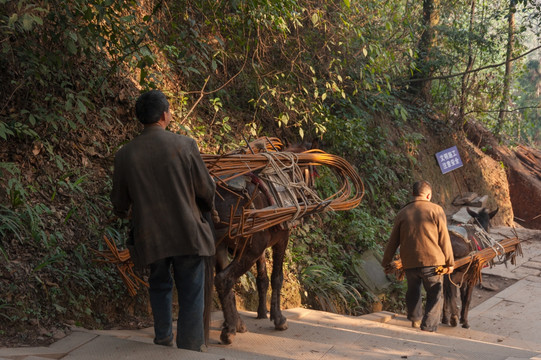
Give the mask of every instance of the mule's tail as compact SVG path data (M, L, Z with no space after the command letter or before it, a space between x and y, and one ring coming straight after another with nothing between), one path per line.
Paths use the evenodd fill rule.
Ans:
M210 327L213 295L214 279L215 260L215 256L210 256L205 258L205 275L204 298L204 312L203 317L204 325L205 345L209 346L208 345L210 334ZM215 242L216 242L216 235L211 212L204 212L203 215L207 221L210 225Z
M205 282L204 309L204 323L205 343L208 347L208 345L210 334L210 326L212 306L213 292L214 276L215 260L215 256L210 256L206 258L205 267Z

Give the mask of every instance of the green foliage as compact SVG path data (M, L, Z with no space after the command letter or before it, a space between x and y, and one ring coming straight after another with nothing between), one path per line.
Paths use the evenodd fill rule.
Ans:
M47 242L47 236L44 230L43 216L50 212L49 208L44 204L39 203L35 204L30 203L29 199L35 190L32 186L25 185L20 173L20 169L14 163L0 163L0 172L3 178L6 182L5 188L7 195L8 205L0 205L0 242L0 251L6 256L2 246L10 238L17 239L20 243L24 243L29 237L36 242Z
M539 60L531 60L526 63L525 68L518 80L520 87L516 89L515 95L517 106L520 110L521 117L515 122L516 126L514 130L517 135L514 139L518 142L523 139L535 146L541 147L541 110L539 106L541 98L539 91L541 87L541 69Z
M344 111L343 115L333 119L324 138L330 145L329 152L338 154L342 154L356 166L365 186L366 194L364 201L369 203L370 208L378 214L386 214L389 208L395 207L402 203L404 197L402 184L410 182L410 171L411 167L408 161L408 153L390 141L388 132L391 128L380 126L379 121L373 118L367 113L357 108L352 106L350 112Z
M343 275L338 274L333 268L323 265L310 265L302 270L301 275L301 281L305 288L310 294L308 302L313 302L312 306L316 306L320 310L346 314L358 314L361 307L362 300L362 296L356 288L349 284L345 283Z
M461 75L432 81L432 104L422 104L408 96L409 80L421 55L417 48L422 32L422 2L400 1L226 1L0 0L0 69L0 144L7 151L0 152L0 254L12 273L29 271L28 295L11 283L5 293L23 296L0 299L0 316L8 320L70 316L101 322L107 320L95 305L94 295L108 293L107 299L121 296L123 288L113 269L92 264L91 248L104 249L100 239L105 233L119 245L125 242L127 221L113 220L108 197L111 184L109 177L113 151L132 137L137 129L127 126L134 96L140 89L161 88L168 94L175 119L173 131L196 137L202 151L228 152L248 138L262 135L277 136L290 142L319 139L327 152L341 155L353 164L363 179L366 193L361 206L351 211L329 215L297 229L290 253L306 290L316 300L312 306L355 314L365 311L370 300L351 271L352 256L368 249L378 251L387 238L394 212L404 203L423 140L421 133L407 130L407 124L435 125L432 115L439 114L454 121L462 105L465 116L473 116L490 127L495 125L503 75L501 66L472 73L463 79ZM437 43L428 63L437 77L465 71L471 46L474 68L503 61L508 2L480 3L471 30L469 6L463 2L441 2ZM526 109L537 101L539 67L532 63L526 67L512 100L524 110L509 115L503 131L539 142L538 109ZM323 193L335 192L337 183L323 170L317 188ZM15 260L25 247L36 255L28 261L29 269L21 269ZM516 53L525 50L525 24L517 28ZM538 17L523 0L519 5L525 20ZM398 287L386 301L399 309ZM31 296L41 300L36 306L28 301ZM459 126L466 118L456 120Z
M103 227L103 219L110 215L110 204L103 196L93 196L85 186L88 179L86 175L78 176L78 171L73 171L63 174L60 179L36 185L26 185L22 177L19 167L11 163L0 163L1 178L7 184L4 188L7 201L0 205L0 250L3 266L12 273L25 272L29 274L23 285L14 280L12 288L5 288L6 283L0 282L3 294L9 294L0 305L0 315L8 321L19 322L34 319L75 318L92 318L91 322L100 321L100 316L92 311L97 294L110 291L109 286L117 290L115 297L123 295L123 286L114 269L103 268L92 265L93 254L89 250L90 240L100 238L104 231L111 234L115 231ZM33 256L23 262L17 261L24 255L29 247ZM45 193L49 193L48 203L35 201ZM77 232L77 243L70 235L73 231ZM122 238L123 234L117 233L112 238Z
M356 255L370 249L378 252L388 239L393 219L393 210L401 207L408 195L406 188L411 179L411 166L409 161L415 154L416 149L422 139L420 134L406 135L403 140L403 155L398 151L401 144L393 144L389 138L388 129L372 116L358 107L352 105L342 108L339 115L333 116L327 127L323 140L329 152L343 155L355 165L365 185L366 193L361 206L352 210L323 217L320 222L311 222L296 230L292 248L292 253L301 273L301 283L309 294L307 299L318 299L312 306L324 309L333 308L346 313L362 313L371 310L370 304L373 300L373 295L368 293L352 270ZM321 176L315 180L318 192L324 194L334 194L337 190L337 183L333 176L324 169L319 170ZM399 110L397 121L404 121ZM354 289L358 292L349 293L350 289ZM310 269L315 271L304 271Z
M361 314L370 309L369 304L373 301L372 295L367 293L359 279L352 270L357 255L369 249L378 250L381 243L386 240L391 223L376 217L370 213L368 208L362 206L353 210L329 215L320 220L325 224L318 222L308 222L294 231L291 249L291 256L301 275L300 280L307 293L307 299L316 299L310 304L319 309L351 314Z
M434 77L443 76L447 78L432 81L431 91L433 106L458 126L471 118L483 123L490 129L508 137L511 141L529 136L539 125L528 120L529 109L514 112L513 108L521 108L526 104L525 98L535 94L531 86L535 86L533 80L523 76L522 68L526 60L519 55L538 45L530 40L538 30L536 5L527 1L513 1L515 2L476 3L472 18L471 5L459 5L447 2L440 3L439 14L440 21L437 27L437 45L432 49L428 66L434 70ZM511 6L516 6L516 24L514 29L513 60L510 65L512 88L512 97L505 107L511 111L505 112L504 122L500 124L499 113L504 81L504 66L508 37L508 20ZM475 71L463 74L466 70L470 71L479 68L486 68L481 71ZM454 74L458 76L448 76Z
M181 13L184 21L168 21L162 26L163 50L170 64L188 78L195 91L185 92L188 97L205 93L210 96L200 104L212 114L214 93L218 93L222 103L251 115L251 120L246 120L245 131L256 137L263 131L274 131L275 126L284 134L301 138L322 135L336 110L343 106L361 101L376 109L393 91L393 79L409 71L409 64L397 60L412 54L410 38L399 32L400 25L411 20L409 12L405 18L402 13L407 9L395 4L375 5L371 3L315 3L284 1L276 2L260 1L221 3L192 1L172 4L171 12ZM393 45L380 41L387 36L393 39ZM183 104L180 112L181 116L188 112ZM231 81L226 91L220 90ZM224 137L217 137L216 141L222 141Z
M405 304L405 296L407 289L407 281L393 281L386 290L385 293L380 296L383 307L387 311L405 314L407 311Z
M0 21L4 37L10 41L2 41L2 67L12 69L10 73L3 76L4 83L8 85L6 96L8 102L1 106L11 108L9 115L3 118L0 127L0 136L5 139L11 136L43 137L51 132L61 131L66 132L85 125L90 112L95 111L95 98L108 94L110 77L116 76L121 66L140 70L140 84L147 84L146 68L155 62L147 43L153 14L149 14L140 22L140 8L137 1L72 0L68 1L42 1L22 0L6 2ZM40 129L39 135L34 129ZM43 132L45 126L49 131Z

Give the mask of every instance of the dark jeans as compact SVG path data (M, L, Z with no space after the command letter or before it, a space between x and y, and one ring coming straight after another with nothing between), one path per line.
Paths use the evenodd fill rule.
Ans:
M421 330L436 331L441 319L443 302L442 285L442 275L436 275L435 271L435 267L419 267L421 268L405 269L408 287L406 295L406 302L408 315L408 319L412 321L417 321L421 320ZM426 292L426 302L423 316L422 305L421 286L423 286Z
M179 348L191 350L200 351L205 342L203 314L204 310L205 259L199 256L177 256L160 260L150 265L149 292L154 320L155 338L161 340L171 337L172 333L172 301L173 279L170 271L172 266L178 297L179 309L178 314L176 343Z

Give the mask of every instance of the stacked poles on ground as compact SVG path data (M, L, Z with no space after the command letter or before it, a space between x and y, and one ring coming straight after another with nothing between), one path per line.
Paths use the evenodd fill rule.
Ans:
M140 278L135 274L133 269L134 265L130 257L129 249L118 250L116 244L105 236L104 235L104 240L109 250L101 251L90 249L102 258L94 261L98 262L115 264L118 271L119 271L122 280L126 286L130 295L134 297L141 285L148 288L149 284Z

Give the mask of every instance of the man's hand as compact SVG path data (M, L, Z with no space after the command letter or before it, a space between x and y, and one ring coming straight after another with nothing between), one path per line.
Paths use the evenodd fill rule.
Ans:
M436 274L439 275L451 274L454 270L454 266L448 266L450 267L442 266L438 266L435 270Z
M212 209L212 221L216 224L220 223L221 220L220 219L219 213L216 211L218 210Z

